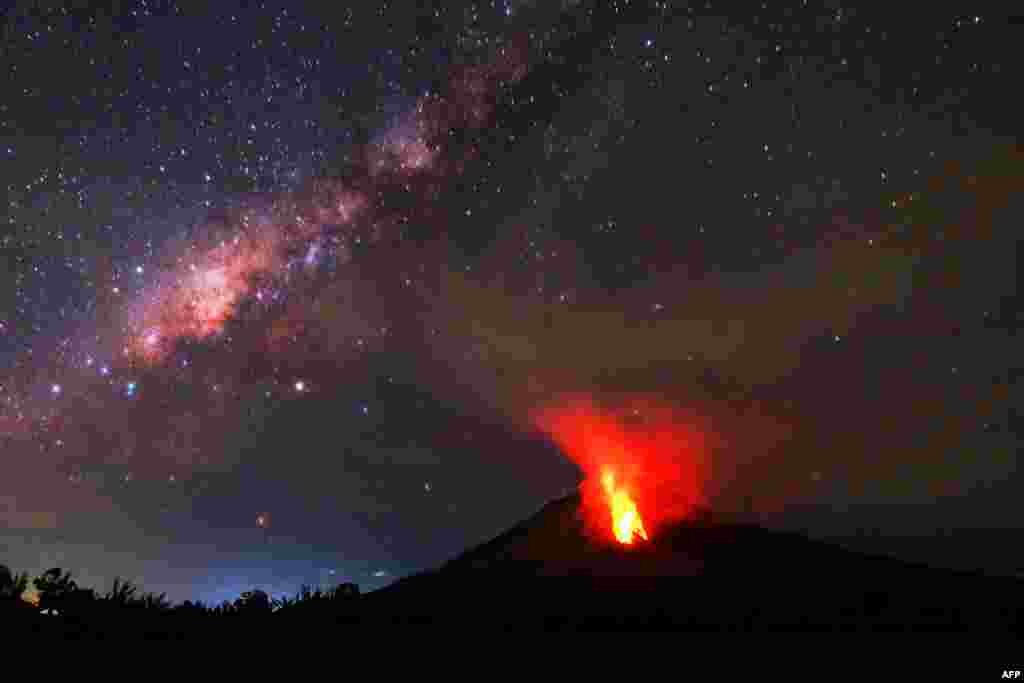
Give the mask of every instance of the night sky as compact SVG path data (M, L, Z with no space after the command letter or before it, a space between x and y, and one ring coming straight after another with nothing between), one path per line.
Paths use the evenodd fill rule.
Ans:
M0 91L0 560L18 570L71 569L82 584L105 589L116 574L173 598L220 601L254 585L275 593L310 584L354 581L369 589L438 563L505 528L578 483L582 473L531 420L537 408L584 394L614 413L643 396L692 416L707 439L707 502L722 515L926 555L935 562L1014 572L1024 558L1006 551L1024 513L1020 497L1016 265L1024 183L1018 18L983 13L947 14L923 4L863 10L834 1L744 4L602 1L458 3L173 2L137 0L108 12L77 3L21 2L4 11Z

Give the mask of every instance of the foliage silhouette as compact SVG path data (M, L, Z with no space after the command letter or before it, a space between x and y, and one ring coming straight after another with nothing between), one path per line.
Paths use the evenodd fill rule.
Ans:
M7 602L17 600L21 600L29 584L29 577L26 571L19 574L14 574L8 566L0 564L0 601Z
M164 594L144 593L135 583L119 578L103 593L80 587L69 571L54 567L33 580L39 604L23 601L29 578L0 564L0 609L7 618L15 608L26 632L48 637L109 639L116 642L131 638L188 639L259 638L266 634L309 636L344 627L365 628L428 624L438 627L561 630L810 631L932 631L1020 633L1024 628L1024 583L1016 579L951 572L860 555L796 535L700 520L664 531L648 548L629 552L595 546L565 531L575 501L555 501L529 520L452 560L439 569L406 578L364 596L353 582L326 588L303 585L295 595L273 597L257 587L217 606L188 601L172 606ZM701 570L693 574L649 572L689 557L699 557ZM547 548L545 562L529 554L551 536L563 557ZM772 557L752 570L748 557Z
M131 605L134 601L137 587L129 581L122 581L119 577L115 577L111 590L106 594L104 598L107 602L115 605L126 606Z
M272 611L272 601L267 593L259 589L255 589L251 591L243 592L239 598L234 602L234 608L238 614L248 616L270 614Z

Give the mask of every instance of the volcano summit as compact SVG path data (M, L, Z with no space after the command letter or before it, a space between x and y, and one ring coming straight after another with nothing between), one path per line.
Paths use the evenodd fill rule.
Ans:
M721 522L705 509L643 541L628 545L597 539L587 532L580 493L549 503L533 516L491 540L460 555L436 570L409 577L363 597L361 614L368 623L430 624L459 627L471 624L513 628L554 630L841 631L913 631L1017 630L1024 598L1019 580L962 573L863 555L795 534Z

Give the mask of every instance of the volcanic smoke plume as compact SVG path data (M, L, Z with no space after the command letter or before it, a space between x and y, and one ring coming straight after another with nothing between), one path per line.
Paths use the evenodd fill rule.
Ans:
M629 545L649 539L663 526L686 518L706 503L704 491L710 472L705 434L700 420L675 407L653 399L633 398L623 407L612 409L603 408L590 398L573 396L556 401L534 412L534 424L554 440L582 471L585 477L581 487L583 513L588 531L599 539Z

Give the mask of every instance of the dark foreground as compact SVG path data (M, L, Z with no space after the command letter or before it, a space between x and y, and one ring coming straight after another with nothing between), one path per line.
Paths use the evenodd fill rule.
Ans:
M66 601L64 614L44 615L29 607L0 611L4 627L15 626L19 631L88 638L185 638L239 634L322 635L335 629L417 628L427 626L455 629L492 629L536 631L678 630L704 632L962 632L1020 634L1024 620L1024 583L1015 579L958 573L864 556L795 535L705 521L682 524L649 543L630 550L596 545L582 534L575 496L551 503L534 516L491 541L469 551L439 569L404 579L382 590L360 595L354 585L324 594L312 593L276 603L257 593L231 605L210 608L194 605L134 607L101 600L88 610Z

